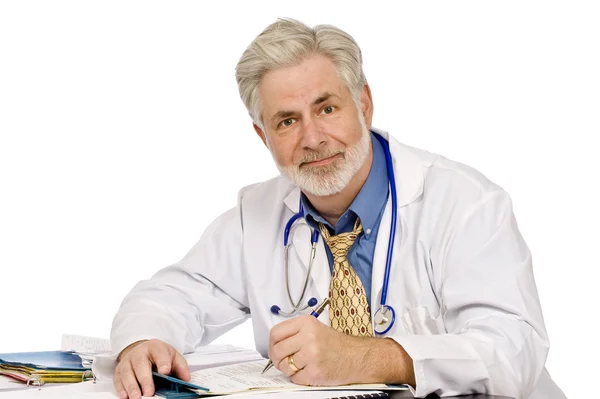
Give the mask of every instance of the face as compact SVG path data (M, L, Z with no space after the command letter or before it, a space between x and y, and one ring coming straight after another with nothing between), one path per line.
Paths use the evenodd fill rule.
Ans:
M371 122L372 106L369 89L366 85L361 94L361 108L357 108L351 94L337 74L334 64L327 57L315 55L294 66L269 72L263 77L260 87L260 94L263 106L262 115L264 130L255 125L255 129L268 147L281 174L298 186L305 192L317 196L326 196L335 194L344 189L363 165L369 153L370 143L369 127Z

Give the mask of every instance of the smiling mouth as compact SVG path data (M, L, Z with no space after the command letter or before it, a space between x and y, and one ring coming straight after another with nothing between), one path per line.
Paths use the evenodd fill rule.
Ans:
M304 162L300 165L301 167L305 166L314 167L324 166L329 164L333 162L337 159L337 157L341 155L340 152L329 157L319 160L312 161L308 162Z

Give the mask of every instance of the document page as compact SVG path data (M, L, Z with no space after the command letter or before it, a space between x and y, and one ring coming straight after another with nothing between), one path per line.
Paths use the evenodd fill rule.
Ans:
M231 393L249 390L259 388L288 388L293 389L296 385L290 382L288 378L277 369L272 368L263 375L261 373L269 360L260 360L251 362L231 365L201 370L191 373L191 383L210 389L210 393Z
M108 352L110 349L110 341L107 339L98 338L74 335L63 334L62 338L61 347L61 351L73 351L81 353L99 353Z
M229 345L213 345L209 346L196 348L196 352L184 355L185 358L190 368L190 372L194 372L202 369L211 368L233 364L249 362L264 359L257 351Z
M269 360L261 360L251 362L207 369L196 371L192 373L190 383L210 389L208 393L203 391L197 390L198 394L206 395L229 394L252 390L284 391L291 390L336 390L341 389L364 390L370 390L391 389L386 384L360 384L335 387L312 387L293 384L285 375L273 367L263 375L261 373Z

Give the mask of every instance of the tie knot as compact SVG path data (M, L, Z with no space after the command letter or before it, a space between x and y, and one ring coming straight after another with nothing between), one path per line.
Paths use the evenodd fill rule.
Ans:
M346 257L347 254L350 248L358 236L362 231L362 225L359 218L356 219L353 231L331 236L327 227L323 224L319 222L319 226L321 234L331 250L334 257L334 259L340 257Z

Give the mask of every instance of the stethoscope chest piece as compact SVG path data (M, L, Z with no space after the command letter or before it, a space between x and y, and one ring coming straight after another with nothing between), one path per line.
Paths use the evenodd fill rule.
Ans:
M392 327L395 322L395 310L390 305L384 305L379 307L374 317L374 330L375 334L382 335L387 333Z

